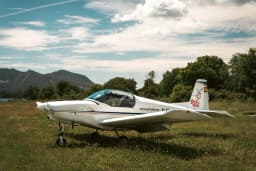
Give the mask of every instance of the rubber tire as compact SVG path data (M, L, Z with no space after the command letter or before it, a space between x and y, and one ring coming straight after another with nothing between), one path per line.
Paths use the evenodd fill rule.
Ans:
M119 138L118 136L118 141L121 146L124 146L128 144L129 139L125 136L120 136Z
M56 145L60 146L64 146L68 143L67 142L65 138L62 139L62 143L60 138L59 137L56 141Z
M92 142L99 141L101 138L100 134L98 132L94 132L90 135L90 139Z

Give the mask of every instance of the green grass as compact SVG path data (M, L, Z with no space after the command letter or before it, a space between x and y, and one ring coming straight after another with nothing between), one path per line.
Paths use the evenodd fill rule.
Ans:
M62 148L55 145L55 141L58 133L57 123L47 119L46 114L36 110L34 102L27 102L17 101L17 102L0 103L0 170L83 170L190 170L256 170L256 118L241 115L243 111L256 111L256 103L250 102L215 102L210 105L216 109L224 109L236 115L237 119L219 119L203 122L195 122L173 125L171 131L146 134L140 134L132 131L120 133L129 137L129 143L123 147L116 142L116 135L112 132L104 131L102 139L95 143L90 143L89 135L95 130L83 127L76 127L73 131L70 126L66 130L66 135L68 143L66 147Z

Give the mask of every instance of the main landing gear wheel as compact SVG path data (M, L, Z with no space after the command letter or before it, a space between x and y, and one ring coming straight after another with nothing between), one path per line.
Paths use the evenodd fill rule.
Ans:
M97 132L93 132L90 136L91 141L96 142L94 141L99 141L101 137L100 138L100 134L96 131Z
M122 146L123 146L128 144L128 138L125 136L119 136L118 132L116 129L114 130L118 138L118 143Z
M60 131L58 139L56 141L56 145L61 146L65 146L67 143L66 139L64 137L64 127L65 127L63 123L59 123L59 129Z
M119 138L118 136L118 141L121 146L127 145L128 143L128 138L125 136L120 136Z

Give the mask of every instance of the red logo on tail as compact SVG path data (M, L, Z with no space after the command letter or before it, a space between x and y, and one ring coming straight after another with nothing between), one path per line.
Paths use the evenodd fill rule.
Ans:
M194 95L194 98L192 98L190 103L191 103L193 107L199 107L200 105L201 94L201 90L199 89L195 90L198 92Z
M197 99L198 100L193 100L192 98L191 103L193 107L199 107L199 100Z

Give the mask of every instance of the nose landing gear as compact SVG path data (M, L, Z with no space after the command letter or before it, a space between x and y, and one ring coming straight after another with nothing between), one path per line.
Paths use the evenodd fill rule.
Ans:
M64 131L65 125L64 124L59 122L59 128L60 132L58 136L58 140L57 138L56 143L58 146L65 146L67 142L65 138L64 137Z
M58 137L56 141L56 145L59 146L66 146L67 142L64 136L64 134L65 124L60 122L59 123L59 131L60 131L58 135ZM118 139L117 139L118 141L117 142L122 146L124 146L128 144L129 139L125 136L121 136L119 135L117 130L115 128L114 130L116 134ZM98 130L95 131L97 132L92 133L90 138L92 142L98 141L101 140L101 137L99 133L98 134Z

